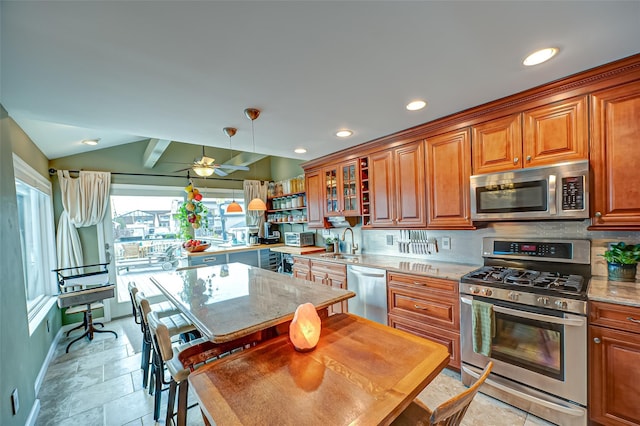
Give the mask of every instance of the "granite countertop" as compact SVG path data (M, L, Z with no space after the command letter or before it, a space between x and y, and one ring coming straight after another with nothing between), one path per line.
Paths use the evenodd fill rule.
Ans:
M207 255L209 255L213 253L217 254L233 252L253 251L258 250L284 246L284 244L280 243L278 244L262 244L249 246L243 245L224 247L226 246L213 246L204 251L200 252L186 252L188 256L193 257Z
M588 299L594 301L604 302L623 305L640 307L640 281L630 282L612 281L608 280L606 276L593 276L590 281L588 292Z
M405 273L429 277L459 281L462 276L469 272L482 266L483 265L461 264L445 262L432 261L425 259L384 255L364 254L352 255L348 254L322 253L311 254L303 255L304 257L343 264L354 265L384 269L390 272L396 272Z

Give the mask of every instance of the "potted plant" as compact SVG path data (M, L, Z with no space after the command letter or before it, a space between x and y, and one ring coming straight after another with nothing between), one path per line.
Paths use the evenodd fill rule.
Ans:
M635 281L637 266L637 264L640 260L640 244L632 245L623 242L619 242L616 244L611 244L608 250L606 250L602 256L605 258L608 264L608 276L609 280L620 281Z
M334 250L334 242L336 242L338 240L330 236L324 239L324 240L326 252L333 252Z

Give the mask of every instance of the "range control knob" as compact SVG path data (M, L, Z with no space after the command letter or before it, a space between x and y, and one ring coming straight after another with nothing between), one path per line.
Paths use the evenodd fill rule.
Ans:
M549 298L547 297L538 297L537 300L538 303L546 306L547 305L549 304Z
M476 294L478 294L480 290L476 287L470 287L469 289L471 293Z
M487 288L483 288L481 291L482 294L486 296L491 296L492 294L492 290Z
M568 305L566 301L562 300L557 300L555 303L556 306L561 309L567 309Z
M513 292L509 292L508 294L508 298L513 301L517 301L519 298L519 293Z

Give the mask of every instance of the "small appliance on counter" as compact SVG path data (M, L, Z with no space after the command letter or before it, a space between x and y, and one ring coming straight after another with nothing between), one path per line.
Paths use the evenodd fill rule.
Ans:
M313 246L315 243L315 232L285 232L285 245L298 247Z
M264 236L260 240L260 244L275 244L280 243L280 233L277 226L275 226L268 222L264 222Z

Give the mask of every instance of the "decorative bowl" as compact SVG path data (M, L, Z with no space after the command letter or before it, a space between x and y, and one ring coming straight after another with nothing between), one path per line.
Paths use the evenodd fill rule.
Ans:
M197 252L201 252L207 249L212 245L210 244L201 244L201 245L186 247L184 247L185 250L191 253Z

